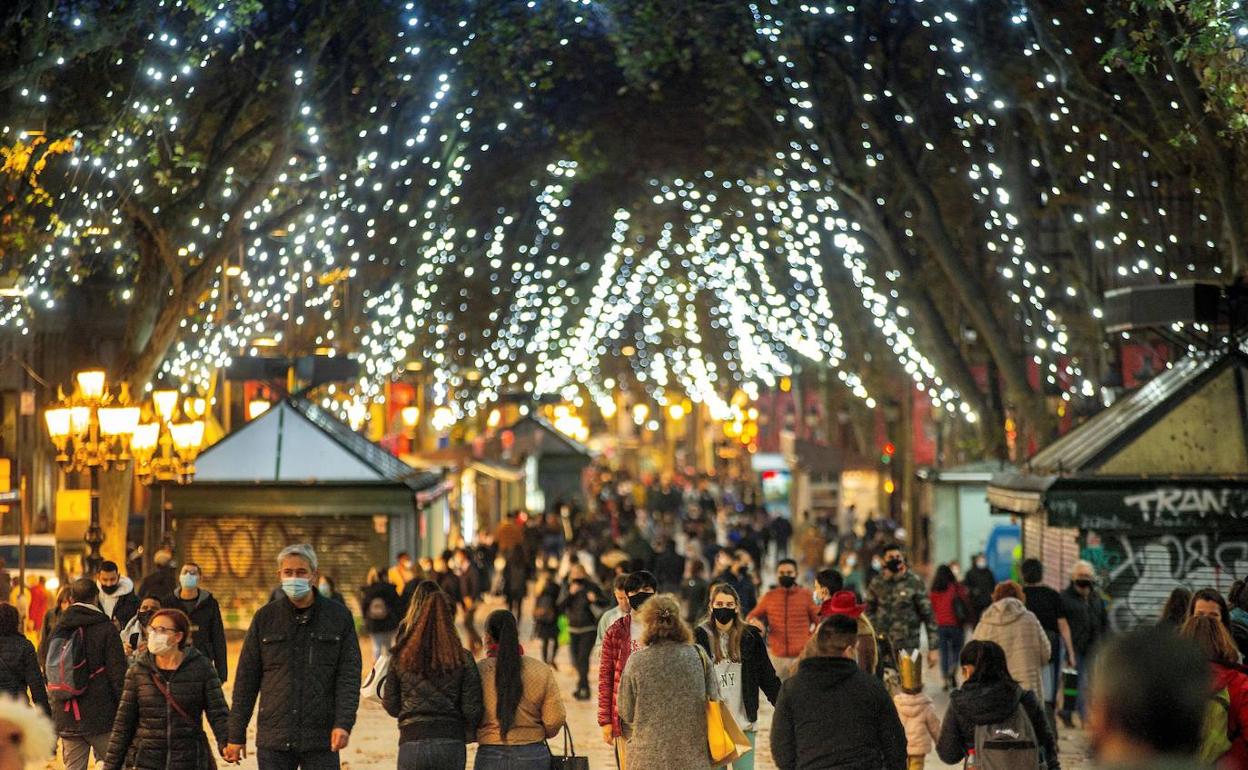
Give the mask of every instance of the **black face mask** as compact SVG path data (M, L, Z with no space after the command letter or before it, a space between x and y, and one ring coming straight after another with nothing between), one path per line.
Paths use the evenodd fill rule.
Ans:
M150 622L151 619L154 614L154 610L146 610L144 611L140 611L135 615L142 626L147 626Z
M653 596L653 593L639 593L637 594L629 595L628 599L631 609L635 611L641 608L643 604Z
M119 583L108 586L100 586L102 592L106 594L111 595L115 593L119 589L120 585Z
M900 558L894 558L886 561L885 565L888 570L894 573L899 572L904 565L904 560Z
M796 578L793 576L780 576L778 579L779 585L784 588L791 588L796 585Z
M1073 581L1075 586L1079 588L1086 589L1091 588L1093 584L1093 580L1083 579Z
M712 619L718 624L727 625L737 616L737 610L734 608L728 608L712 608Z

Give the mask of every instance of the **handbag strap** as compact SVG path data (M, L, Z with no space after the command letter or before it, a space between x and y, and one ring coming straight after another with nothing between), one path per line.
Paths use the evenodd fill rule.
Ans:
M564 740L563 751L563 756L571 758L576 757L574 745L569 727L565 722L563 729L563 736ZM548 739L542 739L551 755L554 756L553 751L550 751Z
M177 701L173 697L167 686L163 683L157 673L152 672L151 677L154 684L165 699L169 706L188 722L193 722L187 713Z

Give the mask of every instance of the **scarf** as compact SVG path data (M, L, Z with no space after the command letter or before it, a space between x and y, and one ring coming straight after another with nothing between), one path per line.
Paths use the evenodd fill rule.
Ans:
M498 647L498 643L492 643L487 645L486 650L487 657L492 658L497 657ZM518 645L520 656L524 656L525 652L522 645Z

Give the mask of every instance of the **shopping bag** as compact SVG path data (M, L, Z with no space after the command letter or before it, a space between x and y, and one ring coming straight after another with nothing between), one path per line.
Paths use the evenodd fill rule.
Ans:
M590 770L588 757L579 757L575 755L574 746L569 728L565 724L563 728L564 744L563 755L556 755L552 753L550 766L551 770Z
M391 665L391 656L389 651L383 651L363 683L360 692L361 701L370 701L379 705L382 704L382 687Z
M707 701L707 718L708 744L714 766L720 766L734 762L750 751L752 747L748 738L741 729L724 703L720 701Z

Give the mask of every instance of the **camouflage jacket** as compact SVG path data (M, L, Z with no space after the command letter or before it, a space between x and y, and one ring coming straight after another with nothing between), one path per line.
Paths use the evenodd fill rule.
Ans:
M908 569L901 577L892 577L882 574L872 581L867 591L867 611L878 634L890 641L896 650L911 650L920 648L920 626L926 626L930 645L934 645L937 637L937 629L933 610L925 583L920 577Z

